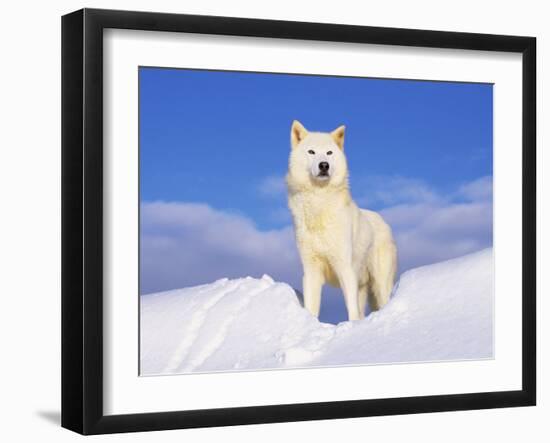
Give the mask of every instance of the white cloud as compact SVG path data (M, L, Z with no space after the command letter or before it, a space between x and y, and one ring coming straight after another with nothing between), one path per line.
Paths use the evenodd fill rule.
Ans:
M141 204L141 292L146 293L173 288L205 283L224 277L260 276L265 272L276 278L298 286L301 270L294 239L293 229L289 226L279 230L259 231L251 220L243 216L214 209L204 204L173 202L147 202Z
M492 245L493 223L492 190L492 177L482 177L462 185L454 192L447 196L440 195L435 190L429 191L427 200L413 199L405 203L387 207L380 212L392 227L398 247L401 270L432 263L466 254Z
M280 197L286 195L287 190L285 178L284 176L268 176L263 179L260 183L258 188L261 195L269 197Z
M459 256L485 248L492 245L492 202L472 202L470 203L432 204L422 204L402 205L382 210L382 215L392 227L398 248L400 271L440 261Z
M462 185L458 190L458 194L468 200L475 201L488 201L492 200L493 194L493 180L492 176L485 176L471 182Z
M431 187L421 180L413 178L394 175L396 176L370 176L360 180L352 188L358 192L358 203L369 206L376 205L390 206L405 203L422 203L439 201L441 197Z

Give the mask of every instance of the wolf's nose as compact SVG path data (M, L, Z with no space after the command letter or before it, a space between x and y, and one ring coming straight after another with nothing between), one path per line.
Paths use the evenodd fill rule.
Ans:
M320 162L318 166L320 171L323 172L327 172L329 169L329 163L327 162Z

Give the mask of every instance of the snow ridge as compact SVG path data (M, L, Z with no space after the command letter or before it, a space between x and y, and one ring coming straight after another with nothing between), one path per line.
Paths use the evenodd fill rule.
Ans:
M222 279L207 285L141 296L141 375L148 375L300 367L492 358L493 351L493 267L492 248L459 258L407 271L402 276L389 303L382 310L371 314L363 320L335 325L320 322L301 307L294 290L288 284L275 282L267 275L259 279L248 277L234 280Z

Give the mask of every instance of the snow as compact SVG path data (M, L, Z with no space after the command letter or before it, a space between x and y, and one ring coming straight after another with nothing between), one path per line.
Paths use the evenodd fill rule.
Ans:
M221 279L210 284L141 296L140 341L141 364L140 373L144 375L322 366L348 365L493 358L493 250L486 249L479 252L455 259L407 271L401 277L388 304L382 310L372 313L362 320L335 325L320 322L303 309L294 290L287 284L273 281L267 274L261 278Z

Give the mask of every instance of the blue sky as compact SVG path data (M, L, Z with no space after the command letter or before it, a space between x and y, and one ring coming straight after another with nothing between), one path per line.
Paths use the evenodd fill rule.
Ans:
M400 250L400 271L492 245L492 167L493 85L440 82L148 68L140 68L140 193L142 208L142 273L141 281L142 293L207 282L220 277L267 273L299 287L301 269L294 250L286 268L271 257L287 253L278 249L282 244L294 249L283 178L287 169L291 120L298 119L310 130L329 131L342 124L346 125L345 149L349 164L352 196L362 206L381 211L393 226ZM264 248L245 247L253 239ZM216 244L213 238L222 231L224 237ZM199 264L190 262L199 256Z

